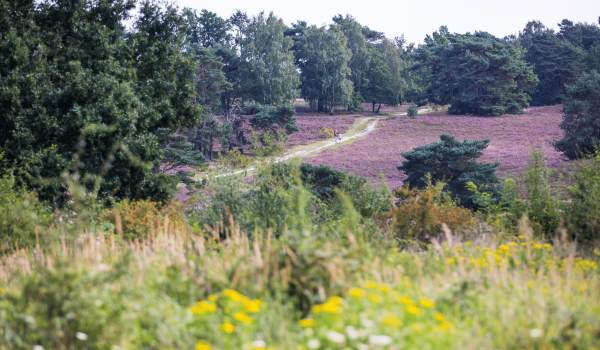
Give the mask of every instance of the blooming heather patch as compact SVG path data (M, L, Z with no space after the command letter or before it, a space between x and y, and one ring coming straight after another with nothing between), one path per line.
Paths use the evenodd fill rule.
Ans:
M296 116L297 120L296 124L300 130L290 135L289 139L286 143L286 147L290 148L301 145L304 145L321 140L321 129L324 127L336 130L341 133L345 133L354 123L355 118L361 117L356 115L336 115L332 116L326 115L299 115L301 116Z
M403 117L393 120L382 120L378 129L362 139L339 148L326 150L304 161L313 164L324 164L376 181L381 170L389 186L395 188L402 186L405 175L395 168L400 165L403 158L400 154L421 145L439 141L439 134L446 133L454 135L457 140L492 139L479 162L501 162L496 171L500 177L517 176L523 173L527 166L531 146L542 146L548 166L558 169L565 160L549 143L561 138L563 133L559 126L562 119L559 106L536 107L527 108L524 115L507 115L499 117L484 117L439 115L423 115L416 119Z

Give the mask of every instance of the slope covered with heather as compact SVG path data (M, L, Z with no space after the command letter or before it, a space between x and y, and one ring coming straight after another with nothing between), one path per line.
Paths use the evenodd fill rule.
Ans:
M312 164L325 164L372 180L377 182L379 172L383 173L388 184L392 188L400 187L405 176L395 168L401 164L402 158L401 153L406 152L417 146L439 141L439 134L446 133L454 135L458 140L469 139L491 139L490 145L479 160L483 162L500 162L497 172L499 176L504 177L519 175L526 169L532 147L542 147L549 167L559 167L564 160L558 152L552 147L551 142L562 137L562 132L559 126L561 119L560 105L543 107L530 107L522 115L507 115L499 117L487 117L440 115L432 114L422 115L415 119L404 117L380 120L378 129L364 138L340 148L326 150L315 156L303 160Z

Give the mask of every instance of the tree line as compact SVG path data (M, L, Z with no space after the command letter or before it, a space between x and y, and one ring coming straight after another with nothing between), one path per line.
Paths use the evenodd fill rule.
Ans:
M407 44L402 36L392 39L360 23L350 15L333 17L329 25L316 26L300 21L289 26L271 12L251 17L239 10L226 19L206 10L182 9L152 1L122 0L8 0L0 3L0 174L15 177L16 186L38 190L42 199L62 206L68 199L67 177L80 183L101 198L168 199L176 181L166 173L180 165L199 165L213 158L216 150L242 149L250 143L249 130L258 131L258 140L282 137L297 130L292 102L301 97L317 112L333 113L335 107L357 112L365 102L377 113L382 105L394 106L407 102L423 105L427 103L451 104L449 113L485 115L520 113L527 104L542 105L562 102L568 85L573 83L579 74L598 69L600 50L600 30L597 25L563 21L557 34L538 22L530 22L521 33L501 39L484 32L453 34L444 25L421 45Z

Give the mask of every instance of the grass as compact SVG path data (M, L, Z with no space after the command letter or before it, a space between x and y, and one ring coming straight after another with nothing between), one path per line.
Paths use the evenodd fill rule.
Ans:
M234 226L228 228L226 237L219 237L219 224L206 228L205 235L192 234L189 228L159 220L147 236L125 241L111 234L84 233L74 240L59 240L48 246L5 254L0 261L0 320L2 335L0 349L30 349L38 344L48 349L86 348L235 349L425 349L591 349L600 347L600 276L597 256L578 256L574 245L559 238L552 242L535 241L524 221L518 237L453 236L447 229L444 244L434 240L430 250L414 252L380 248L362 239L359 231L348 231L337 241L318 239L306 240L292 232L278 238L268 233L256 234L254 239Z

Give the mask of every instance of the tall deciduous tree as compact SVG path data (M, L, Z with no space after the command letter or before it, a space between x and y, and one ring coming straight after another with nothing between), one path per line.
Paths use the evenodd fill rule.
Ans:
M242 92L245 99L252 100L267 105L289 103L295 99L296 95L295 89L298 84L298 79L294 64L294 56L290 50L293 44L292 39L284 35L286 27L282 20L276 17L271 13L267 16L261 12L258 16L254 17L243 29L240 41L240 50L241 64L239 70Z
M40 180L61 177L64 173L77 172L86 174L77 178L91 189L98 190L99 197L166 199L172 187L168 177L154 174L149 170L161 160L160 142L155 133L160 127L175 130L196 124L201 110L194 105L193 63L181 53L181 41L185 28L183 19L172 6L162 7L150 2L140 4L139 13L133 21L131 33L125 30L124 21L130 18L136 4L128 0L75 1L58 0L40 2L28 1L0 2L0 22L3 27L0 36L0 129L0 153L5 153L0 172L5 174L12 171L21 185L40 188ZM39 191L43 199L59 204L65 200L66 187L56 180ZM139 166L140 161L149 166Z
M348 64L353 54L347 46L347 40L338 25L328 28L312 26L305 30L298 44L300 49L296 57L296 63L301 72L300 79L302 83L300 87L305 100L309 101L311 108L317 107L319 112L327 110L332 113L335 106L347 106L352 92L352 83L349 79L351 71Z

